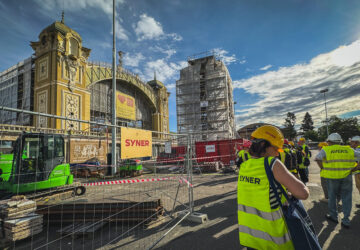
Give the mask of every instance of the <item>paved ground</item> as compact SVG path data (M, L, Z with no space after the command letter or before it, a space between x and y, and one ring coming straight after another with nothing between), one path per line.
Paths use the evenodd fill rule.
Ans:
M195 210L208 215L209 221L204 224L199 224L188 222L184 222L180 225L164 239L158 247L160 249L242 249L239 243L237 230L236 197L237 174L230 174L226 175L212 175L194 176L194 187ZM351 217L351 229L342 228L340 224L336 225L326 220L325 215L327 211L327 204L319 201L323 196L320 183L319 170L315 162L312 161L310 167L310 181L308 185L311 193L309 199L304 202L309 214L312 219L321 244L324 249L334 250L347 249L360 249L359 243L360 221L360 209L355 208L355 203L360 203L360 196L354 184L353 197L353 207ZM315 150L312 157L316 154Z

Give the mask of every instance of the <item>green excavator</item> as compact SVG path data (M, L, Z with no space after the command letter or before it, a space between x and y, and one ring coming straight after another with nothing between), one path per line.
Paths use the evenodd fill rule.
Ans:
M6 165L6 177L3 173L3 168L0 169L0 175L3 176L0 180L0 191L4 195L27 194L42 193L51 194L55 192L61 192L71 190L77 195L81 195L85 193L85 187L73 186L73 176L70 171L70 164L64 163L65 159L64 140L63 136L58 134L28 133L22 133L17 139L14 144L12 157L7 156L9 159L13 157L11 168Z

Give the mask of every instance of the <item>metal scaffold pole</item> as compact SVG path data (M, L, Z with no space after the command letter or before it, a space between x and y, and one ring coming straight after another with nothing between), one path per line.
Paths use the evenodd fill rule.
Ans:
M116 49L115 18L115 0L113 0L113 38L112 69L112 91L113 89L112 96L112 125L115 126L116 124ZM111 156L112 162L112 166L111 171L112 175L114 175L116 171L116 161L117 163L116 154L116 127L112 127L112 158Z

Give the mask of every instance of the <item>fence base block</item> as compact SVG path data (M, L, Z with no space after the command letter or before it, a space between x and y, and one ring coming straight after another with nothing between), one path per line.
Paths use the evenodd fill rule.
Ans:
M186 220L188 220L193 222L202 224L208 221L208 217L207 214L200 213L194 212L192 213L186 217ZM180 212L179 215L180 216L184 216L186 214L185 210L184 212Z

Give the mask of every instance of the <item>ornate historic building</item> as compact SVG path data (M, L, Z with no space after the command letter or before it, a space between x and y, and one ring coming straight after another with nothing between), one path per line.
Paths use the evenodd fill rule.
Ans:
M82 38L77 32L66 26L63 17L61 21L57 21L45 28L38 36L39 40L35 42L31 42L31 46L34 50L32 83L33 92L28 96L33 104L25 109L76 119L106 123L111 123L112 70L110 64L88 62L91 50L82 46ZM155 79L146 83L141 80L138 76L118 66L116 75L117 87L117 125L135 127L162 132L169 132L169 120L168 103L169 93L163 83ZM67 130L97 130L98 127L79 122L41 117L37 117L32 123L36 126ZM0 105L4 102L0 96Z
M82 40L79 34L65 25L63 20L60 22L56 21L41 32L39 36L39 41L30 43L35 52L35 69L34 92L34 110L43 113L47 113L71 118L75 119L90 120L90 91L86 88L85 71L87 60L90 54L90 49L82 47ZM35 122L38 127L46 127L69 130L84 130L88 129L88 124L82 124L72 121L61 121L43 117L38 117Z

